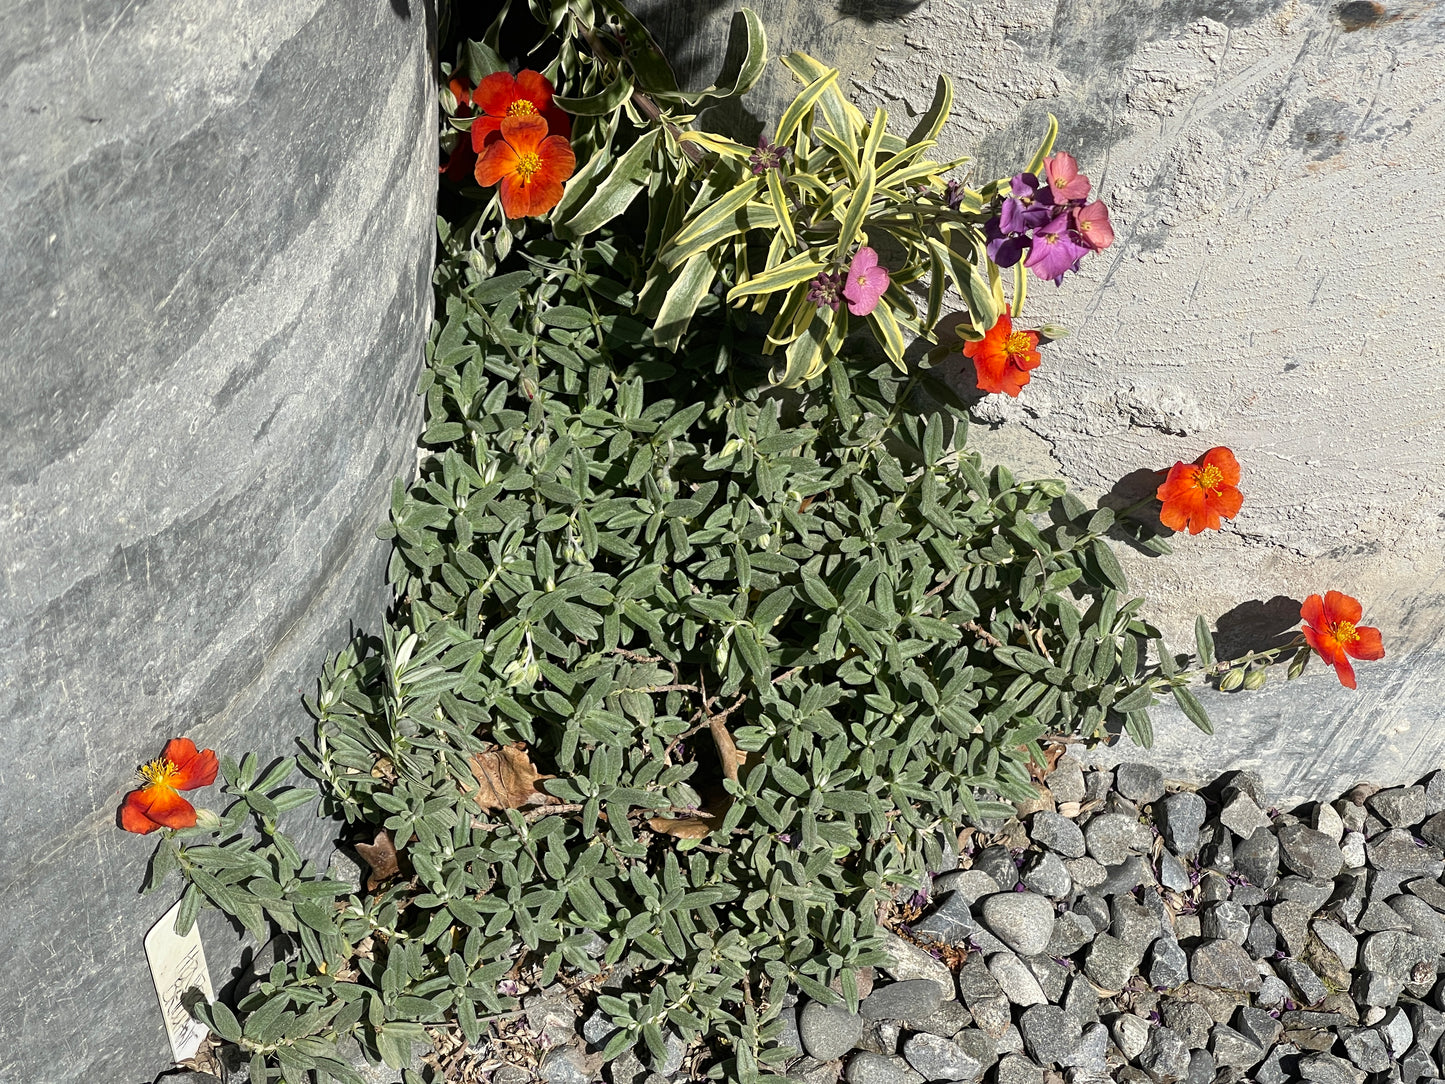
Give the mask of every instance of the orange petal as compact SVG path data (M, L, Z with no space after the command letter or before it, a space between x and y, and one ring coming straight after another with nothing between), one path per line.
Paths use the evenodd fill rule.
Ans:
M530 100L540 114L551 106L553 93L552 84L545 76L531 69L524 69L518 72L515 81L515 89L516 97Z
M496 184L503 179L511 176L519 161L518 153L503 139L498 139L489 144L478 158L474 173L477 183L485 187Z
M1356 625L1362 616L1362 606L1358 600L1341 592L1329 590L1324 597L1324 609L1327 620L1333 625L1343 621Z
M1356 632L1360 638L1346 646L1345 650L1350 655L1357 659L1368 661L1378 660L1384 658L1384 651L1382 639L1379 629L1374 627L1356 626Z
M501 205L506 218L511 219L527 217L530 212L531 199L527 184L519 180L514 173L509 173L501 178L499 189Z
M1198 489L1191 484L1193 465L1177 461L1169 470L1165 480L1156 491L1157 499L1166 502L1187 499L1191 491Z
M546 119L536 114L503 118L501 125L502 137L520 154L538 151L540 144L548 137L548 127Z
M1353 690L1357 688L1356 680L1353 668L1345 655L1341 653L1339 657L1335 660L1334 667L1341 684L1345 687Z
M485 115L477 115L474 120L470 130L471 145L474 152L480 154L485 148L489 138L499 132L501 123L500 119Z
M218 769L218 760L214 750L199 750L189 738L180 738L168 743L163 754L176 768L169 781L171 786L179 790L189 790L210 785L214 782Z
M508 109L517 97L517 81L509 72L497 72L482 78L472 95L472 104L485 113L498 118L505 116Z
M1212 465L1218 468L1225 486L1237 486L1240 480L1240 467L1232 451L1226 447L1218 447L1208 450L1199 461L1200 466Z
M568 140L558 135L551 135L540 144L537 150L542 166L538 176L560 183L571 177L576 167L576 156Z
M1322 596L1318 594L1311 594L1301 606L1301 619L1309 625L1315 628L1323 627L1324 620L1324 604Z
M148 832L156 827L182 828L193 827L197 821L195 811L190 803L173 789L165 786L149 786L127 794L122 812L122 825L126 826L128 822L138 825L149 822L151 828L127 827L130 831Z
M1210 499L1209 504L1212 510L1227 519L1233 519L1241 509L1243 501L1241 491L1232 485L1227 485L1218 496Z

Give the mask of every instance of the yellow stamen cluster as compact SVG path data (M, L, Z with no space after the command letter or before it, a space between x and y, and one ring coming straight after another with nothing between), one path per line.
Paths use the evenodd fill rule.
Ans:
M507 111L507 117L535 115L537 112L534 103L526 99L518 99L509 105Z
M1218 467L1213 464L1208 464L1196 472L1196 484L1202 489L1209 492L1213 495L1218 495L1222 486L1223 476Z
M514 172L524 183L530 180L532 176L540 170L542 165L540 157L536 152L528 152L520 155Z
M148 786L168 785L170 778L176 774L177 766L167 758L158 758L140 767L139 774Z
M1015 331L1010 334L1005 341L1004 347L1005 353L1011 356L1025 355L1033 349L1033 340L1027 332Z
M1361 638L1353 622L1342 621L1334 624L1331 631L1335 639L1342 645L1357 642Z

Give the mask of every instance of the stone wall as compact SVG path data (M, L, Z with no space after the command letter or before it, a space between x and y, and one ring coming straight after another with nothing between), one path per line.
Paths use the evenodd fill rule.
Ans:
M283 756L309 724L301 703L327 655L380 619L386 548L374 538L394 476L409 474L420 409L413 391L430 316L436 169L431 13L417 0L210 5L189 0L12 5L0 35L0 309L5 358L0 374L0 486L0 710L10 738L0 782L5 877L0 887L1 1081L149 1081L171 1061L142 948L142 935L176 895L137 896L153 841L119 831L115 813L137 766L181 733L229 755ZM212 974L219 989L236 960L228 938L211 941Z
M940 150L974 156L976 180L1010 172L1029 156L1051 111L1062 125L1058 148L1074 152L1113 212L1119 242L1059 288L1034 282L1023 322L1066 324L1073 335L1046 349L1043 366L1018 401L992 395L979 406L971 440L989 457L1041 475L1062 475L1092 498L1107 494L1120 479L1228 444L1243 463L1246 507L1223 533L1178 540L1172 558L1125 557L1136 587L1153 599L1152 615L1183 648L1197 612L1219 618L1222 639L1243 646L1296 619L1302 597L1334 587L1359 597L1386 640L1388 659L1361 667L1360 692L1351 694L1319 665L1291 688L1207 699L1219 733L1205 740L1177 713L1160 710L1154 760L1185 778L1248 766L1281 798L1331 797L1359 778L1404 783L1445 762L1445 712L1440 695L1445 648L1438 616L1445 601L1445 339L1445 272L1435 243L1445 219L1438 145L1445 108L1445 7L1430 0L906 0L891 2L768 0L759 4L775 54L801 48L844 70L847 89L865 110L881 104L899 119L926 107L937 72L955 80L957 105ZM698 85L708 82L733 8L646 3L646 16ZM750 107L761 130L796 89L776 70Z

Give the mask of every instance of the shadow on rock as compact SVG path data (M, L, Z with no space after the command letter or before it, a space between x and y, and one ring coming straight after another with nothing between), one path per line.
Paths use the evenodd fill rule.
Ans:
M1243 602L1218 618L1215 638L1217 657L1222 660L1230 660L1241 657L1250 651L1260 651L1280 646L1292 640L1301 621L1299 600L1280 595L1267 601L1253 600Z

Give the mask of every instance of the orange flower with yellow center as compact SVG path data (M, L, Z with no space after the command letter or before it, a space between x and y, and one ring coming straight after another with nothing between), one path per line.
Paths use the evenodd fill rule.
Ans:
M121 828L143 835L162 827L175 829L191 827L196 824L196 809L177 792L209 785L214 782L218 768L217 756L213 750L199 750L188 737L169 741L161 756L138 769L145 786L126 794L120 813Z
M1231 450L1226 447L1216 447L1208 451L1192 464L1177 462L1170 470L1164 483L1157 488L1156 496L1162 503L1160 521L1173 531L1187 530L1196 535L1206 529L1221 530L1221 518L1233 519L1242 506L1242 494L1237 487L1241 476L1240 467Z
M518 117L541 116L546 122L551 134L569 138L571 131L570 117L553 103L554 88L548 78L535 71L525 68L514 77L508 72L497 72L483 78L471 96L471 103L478 112L471 129L472 147L479 155L500 130L504 119Z
M1301 618L1306 623L1302 633L1310 647L1335 668L1338 677L1344 687L1356 689L1356 681L1350 658L1370 661L1383 659L1384 652L1381 634L1377 628L1360 625L1362 607L1359 601L1338 591L1330 590L1322 598L1319 594L1310 595L1301 607Z
M1031 378L1030 372L1041 364L1038 332L1027 330L1014 330L1011 319L1011 310L1008 306L982 340L964 342L962 353L975 362L978 389L988 393L1003 393L1015 398Z
M559 135L548 135L547 121L534 114L506 118L502 121L499 138L488 143L476 164L475 175L477 182L484 187L498 183L503 212L508 219L541 215L551 210L562 198L564 181L571 176L575 168L575 156L567 140Z

